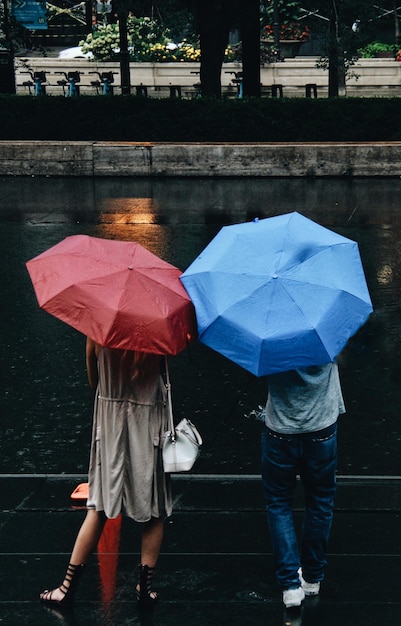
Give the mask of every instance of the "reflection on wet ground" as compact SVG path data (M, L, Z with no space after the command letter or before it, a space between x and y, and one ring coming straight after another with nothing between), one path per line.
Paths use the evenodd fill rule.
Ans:
M139 612L135 600L135 566L139 559L140 525L126 518L107 522L105 537L88 563L78 590L74 610L47 609L38 603L38 592L59 581L66 566L69 550L83 518L84 510L71 510L69 497L80 477L22 476L16 477L0 477L1 504L0 513L0 561L3 583L0 587L0 612L2 625L50 626L56 624L87 626L244 626L374 626L400 623L401 607L398 582L401 559L399 542L393 540L399 533L400 481L345 480L340 482L328 555L327 574L319 597L307 598L302 609L285 610L281 602L281 592L275 581L271 545L267 528L260 477L180 476L172 480L175 497L174 513L167 523L163 546L154 580L160 599L154 612ZM301 491L295 498L295 522L298 530L301 526Z
M90 431L92 396L87 387L84 366L84 339L72 329L38 309L24 263L70 234L86 233L95 236L137 241L166 260L184 270L223 225L297 210L308 217L358 242L376 314L343 353L341 369L347 413L341 420L339 474L401 475L400 459L401 435L399 382L400 377L401 205L401 181L397 179L342 180L260 179L171 180L0 178L0 219L2 302L1 362L4 393L1 410L0 471L4 473L86 472ZM201 473L259 473L259 424L245 419L243 415L265 401L265 383L200 345L172 360L175 413L192 417L203 432L206 446L197 470Z

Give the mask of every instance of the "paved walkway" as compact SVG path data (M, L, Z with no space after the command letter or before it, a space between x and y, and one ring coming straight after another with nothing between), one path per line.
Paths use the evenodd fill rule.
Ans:
M111 525L106 536L109 543L90 560L77 596L74 612L64 614L44 608L36 599L40 590L60 582L74 538L85 511L72 508L69 496L76 485L85 480L85 476L14 476L0 475L2 502L0 517L0 623L8 626L61 624L87 626L122 626L139 624L149 626L285 625L300 626L396 626L401 623L401 598L399 584L401 565L400 526L401 500L401 478L340 478L326 579L319 599L307 599L302 611L285 612L273 574L271 550L266 525L260 479L256 476L180 476L174 478L175 512L167 527L155 583L160 595L160 601L153 614L140 615L136 606L133 573L138 559L139 527L125 518L120 527ZM300 523L302 502L301 491L296 498L296 521Z

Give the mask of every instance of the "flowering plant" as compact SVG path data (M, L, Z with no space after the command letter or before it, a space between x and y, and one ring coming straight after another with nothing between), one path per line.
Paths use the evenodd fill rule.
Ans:
M135 17L129 17L127 21L128 42L130 53L130 57L132 61L145 61L152 60L151 55L152 47L156 45L164 46L168 44L168 31L157 22L148 17L137 18ZM86 39L78 44L82 47L83 52L92 52L96 60L101 60L106 61L116 59L119 51L119 25L114 23L112 24L99 24L94 32L87 35Z
M95 59L103 61L111 60L116 57L116 52L119 46L119 33L117 24L98 25L100 27L92 33L88 34L85 40L79 42L83 52L86 53L91 52Z
M289 22L285 23L280 26L279 40L294 40L304 42L309 39L309 27L306 25L302 26L297 22ZM274 27L270 24L265 25L265 36L269 39L274 37Z
M201 58L201 51L199 45L188 43L185 39L181 43L177 44L170 42L166 44L158 43L152 45L145 51L143 51L141 61L157 62L200 62ZM233 61L235 57L233 50L229 45L225 51L224 62L228 62Z
M148 17L139 18L131 17L127 20L128 41L131 61L141 62L199 62L201 53L199 43L190 43L185 39L179 43L172 42L168 31L157 22ZM94 32L87 35L86 39L79 44L85 53L91 52L96 60L107 61L117 59L119 50L119 24L99 24ZM234 57L234 50L229 46L225 52L225 62L232 61Z
M137 60L152 62L162 62L199 61L200 57L200 52L199 48L191 45L185 41L181 42L183 43L177 44L171 42L163 43L159 42L159 43L152 44L146 49L141 52L141 58L137 58Z

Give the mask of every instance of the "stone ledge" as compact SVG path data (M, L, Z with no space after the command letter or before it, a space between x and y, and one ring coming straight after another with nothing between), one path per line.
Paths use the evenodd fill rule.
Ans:
M70 142L44 141L0 141L0 176L93 176L93 166L94 162L92 142Z
M401 176L401 142L372 143L193 143L101 142L12 141L0 141L0 176L79 176L94 177L113 176L136 177L349 177Z

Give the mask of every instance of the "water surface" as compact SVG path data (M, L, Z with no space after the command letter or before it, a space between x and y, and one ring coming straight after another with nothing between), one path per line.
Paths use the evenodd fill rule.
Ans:
M68 235L81 234L137 241L158 255L184 270L224 225L296 211L358 242L375 311L374 316L345 351L340 366L347 413L340 421L339 448L339 474L401 475L400 318L401 264L401 180L378 179L340 180L266 179L180 179L162 180L120 179L0 178L0 271L2 288L0 361L3 386L1 406L0 473L86 472L91 428L92 396L86 381L83 336L39 309L24 263ZM266 399L266 384L200 344L171 360L176 417L187 415L200 427L206 443L196 471L203 473L259 473L260 425L242 417Z

